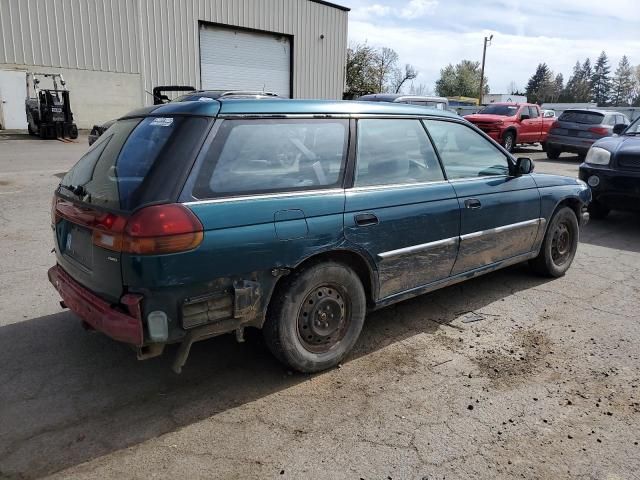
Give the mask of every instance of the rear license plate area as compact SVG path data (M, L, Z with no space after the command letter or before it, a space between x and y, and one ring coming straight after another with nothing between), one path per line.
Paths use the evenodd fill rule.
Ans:
M90 268L92 264L92 236L90 230L71 224L68 229L66 235L63 239L62 245L64 254L75 260L85 267Z

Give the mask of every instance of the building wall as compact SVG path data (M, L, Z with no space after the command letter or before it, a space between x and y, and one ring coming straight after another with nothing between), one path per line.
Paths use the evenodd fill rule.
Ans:
M199 50L199 22L208 22L289 35L293 35L293 98L341 98L344 86L344 75L347 41L347 12L306 0L185 0L179 3L172 0L140 0L141 35L142 41L141 68L145 82L144 88L149 91L156 84L186 84L200 87Z
M199 22L208 22L289 35L293 36L293 98L342 98L347 42L347 12L308 0L0 0L0 69L21 69L47 72L62 68L72 94L73 108L80 126L85 127L106 118L93 102L97 95L96 84L101 86L100 96L120 103L131 100L131 82L137 78L138 99L125 110L152 103L151 95L147 94L156 85L182 84L200 87L199 50ZM100 79L89 72L110 72ZM90 79L93 84L85 85L81 83ZM119 99L123 87L125 95ZM92 93L85 97L85 89Z

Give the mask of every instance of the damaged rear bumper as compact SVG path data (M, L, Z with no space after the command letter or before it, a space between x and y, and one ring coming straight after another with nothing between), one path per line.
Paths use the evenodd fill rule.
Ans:
M78 283L58 265L49 269L48 274L49 280L59 293L65 305L84 320L90 326L115 340L136 346L142 346L144 342L144 334L141 315L141 295L126 294L121 299L121 305L126 309L126 313L115 308L112 305Z

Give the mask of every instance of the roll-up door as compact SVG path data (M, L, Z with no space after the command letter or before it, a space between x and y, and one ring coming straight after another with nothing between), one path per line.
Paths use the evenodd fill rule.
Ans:
M291 71L291 42L289 36L208 25L200 25L200 49L201 87L205 89L226 90L252 90L273 92L284 97L290 97Z

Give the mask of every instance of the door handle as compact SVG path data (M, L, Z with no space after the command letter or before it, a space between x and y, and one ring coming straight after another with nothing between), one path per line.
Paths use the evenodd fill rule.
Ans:
M369 213L364 214L358 214L354 216L355 222L357 225L362 226L376 225L380 222L378 218L375 214Z
M481 206L481 202L477 199L468 199L464 201L465 208L472 209L480 209L482 205Z

